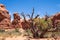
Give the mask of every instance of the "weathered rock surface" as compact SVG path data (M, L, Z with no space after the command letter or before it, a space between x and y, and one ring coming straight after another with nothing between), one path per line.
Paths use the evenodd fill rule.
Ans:
M56 27L56 24L60 22L60 12L56 14L51 17L53 27Z
M20 27L21 27L21 24L20 19L21 19L18 13L15 13L13 14L14 18L12 22L12 24L15 28Z
M8 12L3 4L0 4L0 28L8 28L9 27L11 22L9 21L11 20L10 17L9 12Z
M31 25L30 22L26 21L28 22L23 22L25 21L21 22L22 28L25 29L32 27L29 25Z

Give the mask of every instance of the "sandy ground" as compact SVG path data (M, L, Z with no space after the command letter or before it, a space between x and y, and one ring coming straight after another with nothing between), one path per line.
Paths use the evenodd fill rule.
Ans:
M12 37L13 38L9 37L0 39L1 40L28 40L28 37L24 37L21 35L22 36ZM29 39L32 40L56 40L53 38L43 38L41 39Z
M0 37L0 40L27 40L27 37L23 37L21 34L21 36L17 36L9 37Z
M15 37L17 38L13 37L14 38L6 37L8 38L0 39L1 40L29 40L25 37ZM32 40L55 40L52 38L48 39L46 38L42 39L29 39Z
M0 40L29 40L27 39L34 40L56 40L53 38L47 38L35 39L31 39L27 37L29 36L23 36L24 32L25 33L23 29L20 29L20 32L23 34L19 36L7 37L2 38L4 37L0 37ZM59 40L60 40L60 38L56 39Z
M20 37L15 37L11 38L9 37L5 39L7 40L27 40L26 37L18 36Z
M21 37L17 37L19 38L6 38L6 40L28 40L28 39L24 37L25 38ZM32 40L55 40L53 39L29 39Z
M0 37L0 40L29 40L27 39L32 40L55 40L54 38L46 38L34 39L28 38L28 36L24 36L24 38L22 34L21 36L17 36L9 37L4 38L6 37L2 38L4 37ZM55 39L58 40L60 40L60 38L57 38L59 39Z

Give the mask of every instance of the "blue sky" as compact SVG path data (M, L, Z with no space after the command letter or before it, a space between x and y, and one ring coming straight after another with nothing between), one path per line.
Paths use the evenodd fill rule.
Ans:
M52 15L56 13L56 12L60 12L60 0L0 0L0 4L4 4L9 12L10 12L10 13L12 16L14 12L18 12L19 13L24 12L25 14L29 14L27 13L31 14L32 13L32 9L34 6L35 12L34 16L36 16L38 14L41 16L39 17L43 17L46 13L47 11L48 15Z

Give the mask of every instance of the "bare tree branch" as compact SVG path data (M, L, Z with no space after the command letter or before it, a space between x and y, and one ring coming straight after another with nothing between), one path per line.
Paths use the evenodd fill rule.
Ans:
M39 16L38 14L34 19L38 18Z
M31 18L32 20L34 13L34 9L33 7Z

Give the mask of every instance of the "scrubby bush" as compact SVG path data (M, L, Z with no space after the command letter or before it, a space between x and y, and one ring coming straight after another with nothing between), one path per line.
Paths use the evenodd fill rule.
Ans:
M1 29L0 28L0 32L5 32L5 30Z

